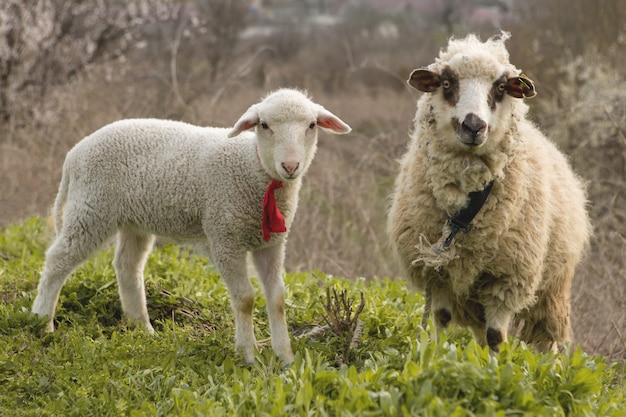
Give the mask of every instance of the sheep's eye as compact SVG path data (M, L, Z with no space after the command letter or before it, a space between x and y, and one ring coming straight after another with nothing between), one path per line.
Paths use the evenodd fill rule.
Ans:
M503 92L505 91L506 87L506 83L499 83L497 86L498 91Z
M266 130L269 129L269 128L268 124L264 121L263 120L260 124L262 128Z
M451 86L451 84L449 80L443 80L442 83L443 88L446 89L450 88Z
M311 122L309 126L309 129L314 129L316 125L316 122Z

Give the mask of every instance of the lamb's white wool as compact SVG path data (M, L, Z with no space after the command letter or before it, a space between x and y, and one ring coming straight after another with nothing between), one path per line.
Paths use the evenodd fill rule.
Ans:
M218 268L229 290L236 323L236 347L242 350L246 361L253 362L255 342L252 319L254 292L247 276L246 255L250 251L265 292L273 349L286 364L293 360L284 311L284 285L281 273L284 259L287 233L273 233L264 240L262 234L262 217L264 197L269 184L278 179L284 185L275 191L276 204L283 216L288 231L296 211L301 180L315 154L319 127L338 134L348 133L351 128L337 117L296 90L280 89L249 108L232 129L198 127L180 122L150 119L123 120L104 127L81 141L68 153L54 209L57 238L48 250L32 311L39 316L49 316L48 331L54 330L52 320L61 288L69 274L113 236L118 235L114 262L122 305L126 316L153 331L147 312L143 279L143 269L155 235L195 242L204 249Z
M401 161L388 220L388 229L393 247L409 280L421 290L432 290L432 303L437 327L445 327L451 322L470 326L478 340L496 350L505 338L513 316L525 323L520 336L545 351L569 340L569 301L572 278L591 231L586 208L586 197L580 181L572 171L565 157L526 118L527 108L522 99L536 95L532 81L511 64L504 42L510 36L503 34L483 42L473 35L460 39L452 39L432 65L413 71L408 81L411 86L424 93L419 100L408 150ZM491 193L471 224L471 230L459 232L447 248L444 243L450 235L450 218L469 205L470 193L483 191L492 182Z

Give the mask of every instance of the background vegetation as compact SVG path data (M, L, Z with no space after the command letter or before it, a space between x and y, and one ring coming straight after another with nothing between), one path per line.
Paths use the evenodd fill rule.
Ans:
M500 27L514 34L509 44L513 62L535 80L539 96L530 102L532 119L569 155L575 170L587 181L595 234L586 259L578 270L572 296L574 339L586 352L624 358L626 354L626 80L623 69L626 65L626 11L621 0L537 0L502 2L498 22L471 20L464 7L471 2L448 0L432 1L433 8L382 8L374 1L334 8L334 2L297 2L303 7L283 7L275 0L272 14L249 14L249 4L242 0L189 1L175 0L88 1L74 0L42 1L6 0L0 4L0 222L5 226L34 214L46 216L57 189L64 154L79 140L104 124L127 117L172 118L203 125L230 126L247 107L269 91L282 86L301 87L351 125L355 131L346 137L321 136L319 153L305 181L301 203L288 248L287 270L295 272L318 270L358 282L358 277L398 277L399 271L390 256L384 226L388 201L400 156L404 152L418 94L408 89L404 81L412 69L430 63L450 35L463 36L472 30L487 38ZM314 19L321 10L339 17L330 24Z

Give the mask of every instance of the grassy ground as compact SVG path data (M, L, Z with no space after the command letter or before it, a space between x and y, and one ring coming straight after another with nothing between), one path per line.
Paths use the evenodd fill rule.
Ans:
M376 35L381 16L355 16L343 26L302 33L287 25L274 36L249 39L234 46L220 72L210 65L214 45L199 34L181 37L176 44L176 26L185 22L169 21L147 28L142 46L114 60L98 60L59 84L44 82L39 89L10 87L14 101L10 120L0 122L0 226L35 215L46 216L58 187L63 160L68 150L83 137L114 120L135 117L170 118L200 125L231 126L245 110L272 89L289 86L308 90L312 97L352 126L353 133L340 137L321 134L318 153L304 181L300 203L287 248L286 270L297 273L316 269L351 280L389 276L403 278L389 251L385 226L388 203L398 165L396 161L404 153L418 94L407 87L405 81L412 69L430 64L450 36L434 15L427 27L418 24L422 17L405 13L392 19L399 31L397 38ZM512 62L536 82L538 96L529 101L531 119L559 146L588 186L589 211L595 231L588 252L576 272L572 290L572 324L575 343L587 352L626 360L626 154L626 57L623 0L605 0L599 8L586 0L529 0L515 2L514 21L502 22L503 28L513 33L508 43ZM84 50L78 47L69 50L53 48L48 52L53 62L71 62L72 54ZM484 38L498 31L494 28L483 30L456 25L454 36L462 37L470 31L479 32ZM31 54L42 54L41 45L34 43ZM13 71L29 69L28 62ZM218 2L183 2L201 5ZM53 73L55 65L43 65ZM91 8L81 3L85 14Z
M56 317L57 332L39 336L42 323L28 315L50 233L43 219L33 218L4 229L0 235L0 416L269 416L292 415L327 416L388 416L409 415L442 416L625 416L625 363L583 353L580 349L556 355L537 355L513 338L496 357L476 344L466 332L454 329L435 340L432 328L420 330L423 301L421 295L407 291L402 282L388 279L348 280L316 272L287 274L287 313L296 359L292 365L283 369L267 344L268 326L263 297L258 296L254 316L260 350L254 365L245 365L234 349L234 329L227 291L208 261L179 246L165 245L150 255L146 270L149 311L157 332L154 336L128 326L121 316L110 251L99 254L78 270L63 289ZM331 329L313 336L310 330L332 321L332 310L324 307L336 292L353 305L348 315L354 320L361 292L366 306L357 318L362 322L362 334Z

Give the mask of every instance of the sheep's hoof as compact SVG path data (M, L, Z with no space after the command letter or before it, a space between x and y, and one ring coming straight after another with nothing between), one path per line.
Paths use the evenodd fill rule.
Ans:
M500 346L504 339L501 331L488 326L486 334L487 343L490 349L496 353L500 351Z
M435 320L437 325L442 328L446 328L449 324L452 318L451 313L451 312L444 308L435 311Z
M547 353L551 352L556 354L560 352L564 346L560 346L558 342L555 340L549 340L551 341L546 341L538 343L534 343L535 349L539 352L543 353Z
M549 351L556 354L557 353L559 353L560 349L559 345L556 341L552 341L549 345Z

